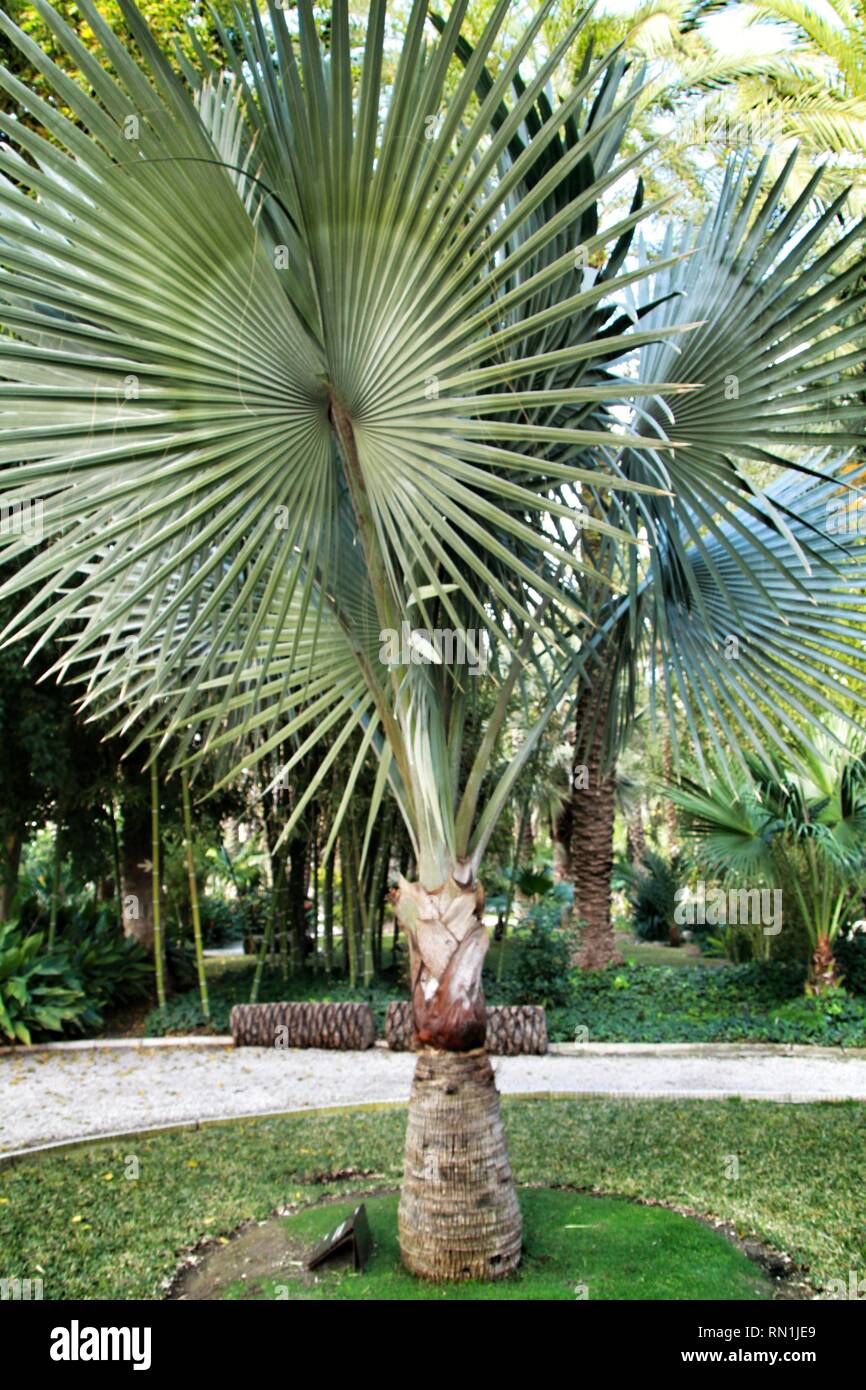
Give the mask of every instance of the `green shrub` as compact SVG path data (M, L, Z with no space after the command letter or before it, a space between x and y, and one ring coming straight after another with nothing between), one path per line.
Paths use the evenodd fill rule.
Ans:
M152 986L152 963L138 944L122 935L111 910L91 905L88 911L80 909L73 925L69 925L48 953L44 931L28 931L17 919L0 927L0 1031L11 1041L29 1043L47 1033L92 1032L101 1026L104 1012L111 1007L147 997Z
M79 1031L98 1026L101 1020L99 1012L88 999L79 979L74 973L68 953L44 954L45 939L42 933L24 934L16 920L0 925L0 1031L7 1039L28 1044L44 1033L60 1033L71 1027Z
M675 894L682 885L687 871L681 859L673 863L651 851L647 851L640 867L622 859L617 866L617 880L625 890L631 912L631 923L634 934L639 940L670 943L676 905Z
M560 925L561 903L555 899L547 898L530 910L525 921L527 925L514 938L509 959L509 965L503 988L507 1002L515 1004L531 1003L554 1007L568 1004L572 996L570 955L572 944L570 936Z
M66 929L57 942L57 953L68 958L72 974L78 979L90 1004L100 1011L148 997L153 985L153 965L147 954L137 942L123 935L115 919L113 910L102 907L95 909L88 922L86 914L81 914L75 924Z
M249 893L232 899L212 895L202 898L200 910L204 943L209 948L216 948L242 940L246 932L262 932L266 924L270 897L270 893Z
M807 1042L816 1040L848 1046L866 1045L866 1002L853 997L823 1025L810 1014L787 1011L786 1006L801 999L806 967L769 962L709 968L705 966L671 967L631 964L598 972L573 972L571 976L571 1000L567 1007L549 1010L548 1025L551 1040L567 1042L579 1036L594 1042L722 1042L726 1041Z

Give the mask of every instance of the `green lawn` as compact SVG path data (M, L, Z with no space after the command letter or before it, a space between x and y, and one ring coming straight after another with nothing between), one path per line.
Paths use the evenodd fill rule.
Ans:
M312 1276L297 1268L297 1261L351 1213L352 1206L323 1205L253 1230L237 1244L242 1250L221 1249L212 1256L205 1274L207 1296L231 1299L416 1300L633 1300L668 1299L749 1300L773 1297L771 1279L728 1239L698 1221L689 1221L666 1209L560 1191L534 1189L523 1191L524 1253L518 1274L494 1284L471 1281L434 1288L408 1274L401 1262L397 1233L397 1195L368 1198L366 1205L375 1248L363 1273L323 1266ZM222 1280L222 1265L234 1276L242 1259L254 1273ZM263 1247L260 1266L275 1272L255 1274L255 1252ZM189 1296L205 1296L201 1287Z
M0 1268L6 1277L43 1277L45 1298L154 1298L174 1271L179 1254L207 1236L225 1239L245 1220L343 1193L392 1185L399 1180L405 1111L387 1108L243 1122L78 1150L0 1169ZM806 1269L813 1284L866 1269L866 1211L862 1198L862 1156L866 1148L866 1106L859 1104L778 1105L754 1102L564 1101L506 1101L504 1107L514 1169L519 1182L654 1199L718 1218L788 1254ZM739 1177L730 1177L733 1155L737 1158Z

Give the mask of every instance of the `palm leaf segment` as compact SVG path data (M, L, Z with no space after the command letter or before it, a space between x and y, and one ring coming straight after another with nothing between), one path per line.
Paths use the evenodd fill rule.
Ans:
M839 868L850 876L862 869L866 839L866 766L862 734L856 734L837 721L830 721L828 730L816 737L816 752L804 755L802 772L794 771L781 756L747 758L745 767L728 776L715 767L707 787L689 778L667 789L682 814L687 831L695 841L701 866L712 874L746 877L757 872L772 879L775 866L773 854L782 836L793 846L813 845L827 869Z
M717 206L699 232L667 237L662 253L690 249L694 254L638 285L634 310L649 306L646 325L702 324L687 334L652 344L641 354L640 375L694 383L694 390L677 398L649 392L636 403L633 429L663 439L670 433L689 447L654 460L650 450L628 451L616 461L630 477L665 485L671 494L617 494L609 504L597 490L588 489L605 516L635 530L643 525L650 545L642 562L634 548L625 554L626 599L613 603L602 594L599 631L588 650L601 645L617 671L607 743L621 746L641 699L641 673L650 658L652 705L659 681L675 737L674 695L686 713L699 759L698 725L712 730L722 762L739 749L767 752L795 736L807 749L814 720L851 706L862 681L863 526L833 526L834 511L862 514L861 476L849 453L861 441L864 417L862 366L866 359L862 257L851 257L862 242L862 223L852 227L823 254L813 253L840 210L838 200L815 217L808 213L819 175L798 198L784 200L793 157L771 192L760 199L763 162L749 183L742 162L730 165ZM778 479L760 491L741 465L747 459Z
M392 88L381 87L385 3L371 4L359 93L353 91L347 5L334 3L326 61L308 2L298 6L298 37L276 7L224 35L232 86L207 66L192 84L174 74L132 3L122 4L141 61L123 47L88 0L82 6L104 53L100 64L47 3L37 6L91 89L74 83L5 17L0 23L76 116L74 124L5 71L1 82L50 134L50 140L1 114L2 232L3 502L41 498L44 545L25 535L5 546L16 571L3 592L39 586L8 632L40 641L62 628L72 632L59 674L85 682L84 708L117 711L123 725L181 741L180 757L240 743L256 730L291 738L299 754L334 729L379 748L413 834L445 836L451 856L468 851L478 777L457 809L442 701L427 670L387 670L375 659L381 632L404 619L484 627L505 651L543 651L553 704L571 675L576 552L541 521L569 510L555 492L596 477L599 463L588 452L611 436L578 416L624 393L621 380L576 385L598 355L596 314L611 283L576 284L573 250L548 254L577 225L591 254L621 246L635 222L584 236L596 195L612 181L612 142L631 97L614 106L616 80L573 142L530 187L524 178L611 65L597 63L516 160L508 152L579 24L502 115L504 101L549 7L541 8L481 101L474 91L508 4L501 0L444 111L439 109L466 4L456 3L437 43L425 43L425 3L414 4ZM552 190L578 174L574 194L548 222L540 214ZM641 338L616 333L603 344L608 354ZM568 407L568 423L546 424L543 412ZM491 818L471 841L478 854Z

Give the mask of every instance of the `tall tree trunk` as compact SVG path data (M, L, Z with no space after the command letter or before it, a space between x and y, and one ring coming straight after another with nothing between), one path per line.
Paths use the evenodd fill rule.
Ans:
M308 846L305 840L298 836L292 839L289 846L288 910L291 939L291 973L297 978L304 969L307 950L305 900L307 878Z
M522 1222L508 1156L493 1072L485 1048L485 1009L480 977L489 939L482 920L484 895L480 884L460 884L452 877L434 893L401 878L397 896L397 916L409 940L414 1034L417 1059L410 1101L399 1215L400 1244L404 1263L413 1273L434 1280L497 1279L515 1270L521 1256Z
M8 828L2 842L2 861L0 861L0 923L8 919L11 914L14 897L17 889L24 834L23 827Z
M603 689L588 687L578 701L574 764L567 820L570 836L569 859L574 890L573 918L584 923L573 962L583 970L597 970L623 962L616 945L611 918L611 904L615 799L615 772L605 768L602 755L606 710ZM588 745L585 735L587 728L593 729Z
M641 808L636 806L633 817L629 821L626 828L627 844L627 856L631 864L638 867L642 865L646 850L646 842Z

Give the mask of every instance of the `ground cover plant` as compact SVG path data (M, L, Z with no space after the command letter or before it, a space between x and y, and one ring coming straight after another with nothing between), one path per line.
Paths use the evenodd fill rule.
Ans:
M242 1223L343 1193L376 1190L399 1183L405 1110L360 1108L336 1113L248 1121L85 1148L0 1168L0 1249L3 1270L42 1274L45 1298L161 1298L183 1255L203 1239L226 1241ZM754 1237L788 1255L816 1288L866 1267L866 1237L860 1195L860 1169L866 1126L866 1107L855 1103L786 1105L759 1102L506 1100L503 1106L517 1182L659 1201L728 1222L741 1237Z

